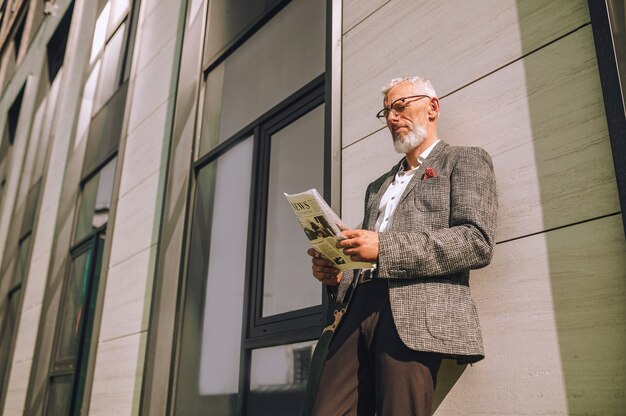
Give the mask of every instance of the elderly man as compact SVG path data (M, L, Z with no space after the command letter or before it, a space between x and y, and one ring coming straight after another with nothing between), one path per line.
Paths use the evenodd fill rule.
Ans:
M365 197L364 229L344 231L345 239L337 244L354 260L376 262L375 268L351 274L342 274L311 248L313 275L328 287L331 301L342 301L341 296L347 291L352 293L348 310L333 337L321 374L312 414L323 416L346 415L430 415L437 374L442 359L451 358L460 363L473 363L484 358L481 332L475 306L469 290L469 270L486 266L492 258L497 207L496 187L492 164L488 154L480 148L451 146L438 139L437 131L440 103L430 82L419 77L392 80L383 90L384 107L376 116L389 127L396 151L405 155L394 167L368 186Z

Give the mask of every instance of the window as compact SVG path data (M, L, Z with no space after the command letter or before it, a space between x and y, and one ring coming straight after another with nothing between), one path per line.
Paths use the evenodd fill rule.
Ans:
M616 65L617 65L621 88L622 98L623 103L626 103L626 7L624 1L608 0L607 6L614 50L615 50ZM624 106L624 112L626 115L626 106Z
M73 2L66 12L61 21L47 45L47 52L48 74L49 81L52 82L58 73L63 64L67 41L73 13Z
M106 229L111 201L116 159L108 161L95 175L84 181L77 208L70 254L70 268L61 294L62 302L56 325L55 342L49 375L48 394L46 406L46 414L74 414L81 408L85 386L85 375L89 359L89 352L92 340L94 310L97 297Z
M15 215L22 214L18 237L17 252L11 252L12 248L8 247L3 258L2 277L11 279L6 302L6 311L0 323L0 333L4 335L0 339L0 376L2 392L6 387L5 381L8 381L9 369L17 324L19 320L24 282L27 273L32 243L32 232L41 189L41 180L38 180L29 191L25 203L17 209Z
M204 78L200 139L196 145L194 166L195 180L183 304L181 312L176 368L177 374L172 413L189 415L200 414L297 415L303 396L313 347L322 325L322 288L310 275L310 261L306 253L309 243L283 195L315 187L324 194L329 173L325 132L325 1L294 0L278 11L259 29L234 51L209 63ZM209 10L209 21L220 6Z
M100 0L91 46L88 71L89 75L84 85L75 138L75 147L78 147L83 140L87 139L87 148L83 172L83 177L99 167L97 162L110 157L118 146L121 133L127 90L127 72L124 68L128 65L130 50L129 40L130 10L129 0Z
M21 105L24 93L25 85L24 85L15 99L8 112L8 121L7 119L8 133L7 140L10 145L13 145L16 135L21 107Z
M131 9L129 0L97 0L95 4L96 19L90 44L91 48L87 63L87 75L83 88L81 105L76 127L73 149L75 160L79 160L83 154L78 198L74 212L71 236L61 242L57 241L56 255L67 259L63 287L60 292L60 305L55 325L49 369L45 376L47 389L43 403L43 414L79 414L85 407L89 390L88 369L93 366L93 357L89 357L93 347L95 308L98 300L102 262L116 173L118 148L122 129L128 82L125 67L129 65L130 45L129 36L131 21ZM48 48L50 65L55 61L52 57L61 55L60 46L55 44L52 38ZM62 23L57 31L64 31Z
M0 197L2 197L8 168L7 164L5 160L15 140L17 134L17 130L21 108L22 100L25 88L25 84L17 95L7 113L7 119L5 125L4 133L0 145Z

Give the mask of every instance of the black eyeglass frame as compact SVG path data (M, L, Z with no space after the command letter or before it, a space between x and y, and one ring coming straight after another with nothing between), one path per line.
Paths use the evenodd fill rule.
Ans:
M376 116L381 122L386 123L386 120L390 111L393 111L397 115L405 110L408 105L412 102L425 97L432 98L428 95L415 95L409 96L399 98L394 101L389 107L385 107L376 114ZM414 100L410 101L405 104L401 110L397 111L393 109L394 105L399 101L404 101L414 98Z

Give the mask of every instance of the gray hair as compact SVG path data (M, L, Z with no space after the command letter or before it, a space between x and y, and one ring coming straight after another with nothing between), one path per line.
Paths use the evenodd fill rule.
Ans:
M392 88L401 83L407 82L412 84L415 87L416 93L421 93L427 95L431 97L436 97L436 93L430 81L419 76L410 77L398 78L393 79L386 85L382 89L382 93L385 98L387 94Z

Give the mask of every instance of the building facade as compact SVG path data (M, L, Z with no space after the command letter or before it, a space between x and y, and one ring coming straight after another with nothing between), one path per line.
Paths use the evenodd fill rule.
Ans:
M626 247L623 206L626 202L626 129L623 87L626 81L626 13L623 1L579 1L491 0L433 2L401 0L0 0L0 373L0 414L5 415L196 415L298 415L312 354L324 321L325 295L310 273L308 243L282 194L317 188L351 226L360 224L366 185L398 161L386 129L374 116L381 106L380 88L392 78L419 74L431 80L441 100L440 138L450 144L483 146L493 157L499 195L497 245L491 266L473 273L471 283L483 329L487 359L470 368L444 361L436 390L436 415L510 414L619 415L626 406Z

